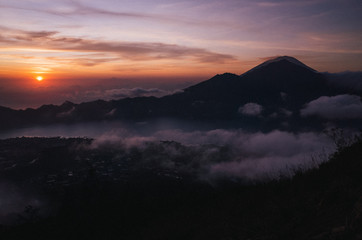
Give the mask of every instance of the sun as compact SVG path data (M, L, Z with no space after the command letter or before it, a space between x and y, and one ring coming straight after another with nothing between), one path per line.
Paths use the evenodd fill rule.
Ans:
M36 77L37 81L42 81L43 79L43 77L42 76L38 76Z

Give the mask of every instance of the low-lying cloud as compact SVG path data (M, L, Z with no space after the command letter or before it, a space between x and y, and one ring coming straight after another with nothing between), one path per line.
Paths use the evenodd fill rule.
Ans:
M101 99L107 101L112 100L116 100L124 98L145 97L161 97L180 92L183 90L177 89L148 88L138 87L120 87L116 86L102 89L102 87L85 87L73 86L75 87L63 88L65 89L50 88L45 91L12 90L4 89L0 89L0 106L15 108L26 108L28 107L37 108L44 104L45 98L46 100L45 104L54 104L59 105L63 103L65 98L69 102L79 103L93 101Z
M142 122L130 124L119 122L114 122L91 124L80 124L65 126L49 127L18 130L12 134L3 135L2 137L29 136L59 136L68 137L85 136L95 138L91 145L84 147L90 151L112 149L112 153L119 152L124 157L120 159L133 159L138 166L148 166L152 168L163 168L182 173L193 174L202 179L210 180L220 178L234 178L249 181L265 180L278 178L282 175L287 176L292 176L296 169L304 169L315 167L321 162L328 160L328 155L334 151L335 147L332 139L323 133L307 132L297 134L276 130L267 133L257 132L252 133L239 129L190 130L186 123L168 123L164 121L157 123ZM133 152L137 152L136 158L132 158Z
M248 103L242 106L238 109L238 112L244 115L253 116L259 116L261 113L263 109L264 108L260 105L256 103Z
M188 132L180 130L171 129L159 131L147 136L134 135L126 130L113 131L99 137L92 144L93 148L109 147L130 149L139 148L141 152L152 152L152 155L142 155L141 161L148 162L152 158L153 166L172 166L173 170L197 173L199 177L210 180L220 177L235 178L250 181L273 179L282 176L292 176L297 169L304 169L315 167L321 162L328 160L328 154L333 151L332 141L326 135L314 133L304 133L296 134L279 131L275 131L268 133L246 133L241 130L227 130L219 129L208 131L196 131ZM171 144L163 145L164 141L181 143L184 148ZM181 165L177 162L183 155L186 159ZM150 149L162 149L161 153Z
M360 96L350 95L338 95L330 97L326 96L323 96L319 98L308 103L305 108L301 110L301 116L311 116L313 115L328 119L357 119L362 118L362 104Z
M142 88L139 87L135 88L122 88L110 89L102 91L88 91L84 94L88 97L93 99L97 99L98 98L107 100L114 99L126 98L143 97L147 97L151 96L160 97L171 94L176 92L178 91L167 91L162 89L156 88Z

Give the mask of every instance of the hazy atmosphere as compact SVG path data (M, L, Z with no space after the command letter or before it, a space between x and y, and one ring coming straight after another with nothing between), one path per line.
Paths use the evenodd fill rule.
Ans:
M362 6L361 1L356 0L252 1L247 0L205 1L201 0L193 1L124 1L108 0L104 1L62 0L47 1L43 0L17 1L0 0L0 7L0 105L15 108L38 107L45 103L59 104L67 100L78 102L87 101L110 96L114 98L148 95L143 93L135 94L134 88L140 88L156 96L164 95L165 91L175 91L207 79L216 74L227 72L241 74L260 63L274 56L291 55L319 71L324 72L361 71L362 53L362 31L360 26ZM126 94L117 95L118 91Z
M138 0L15 0L0 0L0 240L34 239L39 240L103 239L146 240L283 240L362 239L362 0Z

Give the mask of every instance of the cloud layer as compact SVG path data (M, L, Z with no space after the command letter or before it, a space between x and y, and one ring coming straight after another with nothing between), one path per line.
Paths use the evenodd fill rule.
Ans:
M264 108L260 105L256 103L247 103L238 109L238 112L244 115L253 116L259 116L261 113L263 109Z
M37 108L45 104L53 104L60 105L67 100L75 103L79 103L93 101L101 99L107 101L112 100L116 100L124 98L145 97L151 97L149 96L160 97L182 91L177 89L168 90L154 87L152 88L130 87L131 88L123 87L109 86L96 86L88 87L74 86L63 89L53 88L41 89L38 91L27 91L3 89L0 88L0 106L15 108L29 108L27 107Z
M140 166L145 166L151 162L153 167L166 167L172 170L195 174L201 178L212 179L221 177L234 178L250 181L273 178L277 178L281 175L289 176L293 175L296 169L303 169L316 166L319 162L327 160L328 156L334 149L334 143L326 134L310 132L296 134L277 130L266 133L257 132L252 133L237 129L190 130L189 122L174 122L165 120L157 122L126 123L122 122L113 122L50 126L17 130L12 133L3 133L0 137L5 138L20 136L58 136L69 137L86 136L94 138L91 149L107 149L112 148L116 151L126 152L130 153L136 149L140 155L134 160L140 162Z
M109 61L116 61L124 59L135 61L142 61L168 59L187 59L202 63L223 63L229 61L236 61L235 57L231 55L218 53L201 48L188 47L175 44L171 44L156 42L138 42L116 41L107 41L84 38L74 37L58 36L60 32L52 31L27 31L16 29L6 28L8 27L0 27L3 31L0 37L0 44L10 47L23 48L36 48L51 51L63 51L71 53L77 52L94 53L111 53L119 57L113 57L98 59L88 59L73 57L74 61L82 63L86 66L93 66L98 63Z
M162 89L156 88L148 88L150 89L137 87L138 88L119 88L104 90L103 91L99 90L90 90L85 92L84 97L90 99L99 99L106 100L117 99L126 98L143 97L147 97L151 96L160 97L174 93L179 91L167 91Z
M301 110L301 116L311 116L313 115L328 119L357 119L362 118L362 104L360 96L350 95L338 95L330 97L326 96L323 96L319 98L308 103L305 108Z
M221 177L241 179L248 181L255 181L279 178L281 176L292 176L296 170L316 167L319 163L328 159L328 154L333 151L333 146L331 141L327 136L314 133L302 133L296 135L288 132L276 131L268 133L246 133L241 130L232 131L219 129L208 131L199 131L187 132L175 129L158 131L148 136L135 135L124 129L105 133L93 142L93 148L109 147L130 149L139 148L141 152L153 152L142 156L140 161L149 162L151 157L153 165L166 166L177 171L185 171L199 174L200 178L209 180ZM169 145L165 148L160 141L175 141L187 147L187 149L181 148L177 145ZM187 159L182 165L176 161L181 158ZM161 153L150 149L162 149Z

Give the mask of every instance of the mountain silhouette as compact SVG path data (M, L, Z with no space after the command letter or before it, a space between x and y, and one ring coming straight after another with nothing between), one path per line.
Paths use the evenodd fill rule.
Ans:
M308 67L291 57L281 57L263 63L244 74L240 76L229 74L218 75L209 80L193 86L185 90L185 92L200 100L211 100L223 102L230 106L230 104L236 107L249 102L257 103L272 111L276 108L283 107L289 108L293 110L299 109L302 105L322 95L329 96L337 93L328 84L327 80L323 75Z
M187 88L180 92L159 98L153 97L141 97L107 101L100 100L76 104L67 101L60 106L50 105L44 105L37 109L16 110L0 107L1 120L0 118L1 129L5 129L43 124L68 123L111 120L145 120L159 118L173 118L187 120L214 121L226 122L231 127L248 127L267 130L281 128L288 122L288 128L292 130L308 127L314 127L321 128L324 123L314 117L308 119L300 117L300 110L308 103L322 96L332 96L340 94L348 94L357 92L332 84L328 79L328 74L320 73L292 57L284 56L268 60L245 73L239 76L231 73L218 74L210 79ZM253 104L260 107L260 112L256 115L243 115L242 110L246 104Z

